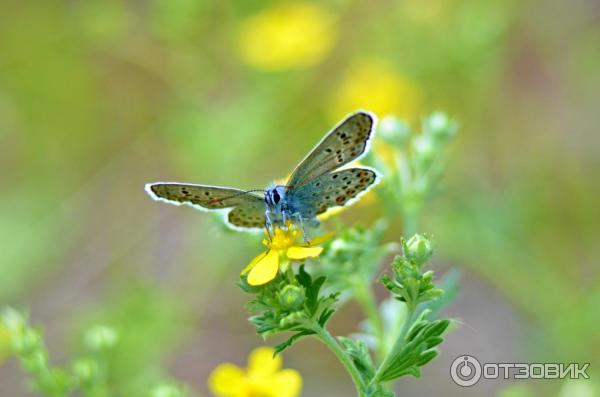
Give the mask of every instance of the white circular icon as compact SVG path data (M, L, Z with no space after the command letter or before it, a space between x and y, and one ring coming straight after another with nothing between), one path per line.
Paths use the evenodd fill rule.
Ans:
M452 362L450 369L450 374L453 381L458 385L463 387L467 387L475 385L481 377L482 373L482 368L480 362L475 357L467 355L456 357L456 359Z

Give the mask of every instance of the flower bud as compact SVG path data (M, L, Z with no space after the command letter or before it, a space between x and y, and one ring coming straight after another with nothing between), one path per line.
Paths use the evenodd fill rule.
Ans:
M436 143L433 138L427 135L421 134L413 140L412 144L413 148L414 159L418 167L423 169L429 167L429 166L435 157L437 149Z
M117 344L118 340L118 335L116 331L112 328L107 326L97 325L86 332L85 337L85 342L88 348L92 350L97 351L103 350L111 348Z
M435 112L426 118L423 122L423 129L424 133L430 136L434 139L440 142L444 142L455 135L457 128L456 122L448 118L446 114L442 112Z
M184 395L183 391L178 387L174 385L168 384L160 384L152 389L150 393L150 397L183 397Z
M305 315L306 314L301 311L295 311L297 312L293 312L286 316L280 319L279 325L284 328L290 325L296 324L306 319Z
M98 364L94 361L90 359L78 359L73 365L73 373L81 382L86 383L91 382L97 375L99 371Z
M305 300L305 293L304 288L298 286L292 285L287 285L278 293L279 297L279 302L282 307L287 310L299 310L302 306Z
M407 141L410 135L410 131L409 127L406 123L399 119L393 116L385 116L381 121L379 128L379 136L385 141L390 144L397 146L403 146Z
M419 266L423 264L432 256L433 252L431 241L426 237L419 234L414 234L408 241L404 243L404 247L406 258L415 263L419 265Z
M23 354L22 360L22 364L25 369L29 372L35 373L44 370L48 365L48 357L46 352L38 349L27 354Z
M39 333L31 329L26 328L21 333L16 335L11 338L13 345L13 349L19 354L25 355L30 354L39 349L42 343L41 337Z
M21 332L24 327L26 322L24 316L19 312L11 308L8 308L4 310L0 319L6 329L9 333L13 334Z

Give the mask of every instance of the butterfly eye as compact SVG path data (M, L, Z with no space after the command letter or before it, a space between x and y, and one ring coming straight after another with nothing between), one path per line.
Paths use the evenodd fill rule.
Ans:
M273 193L273 202L276 204L278 204L281 198L278 192L276 191L278 190L274 190Z

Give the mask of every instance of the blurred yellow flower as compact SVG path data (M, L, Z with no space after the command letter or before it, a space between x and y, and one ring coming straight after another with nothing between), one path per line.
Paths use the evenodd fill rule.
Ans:
M323 60L332 48L337 37L337 29L334 16L326 9L315 4L296 2L289 2L266 9L243 22L239 34L239 40L241 56L245 62L257 68L269 71L309 67Z
M422 94L414 83L394 70L391 65L382 60L372 60L362 62L351 67L340 87L332 98L332 115L334 120L359 108L371 111L381 117L392 114L397 115L405 119L412 120L417 119L422 101Z
M253 286L262 285L267 283L275 278L280 266L281 260L300 260L319 256L324 248L315 246L332 237L328 235L313 240L309 243L298 243L303 237L303 232L289 222L287 228L274 227L274 232L271 240L268 236L261 242L267 247L267 251L260 254L251 261L241 273L243 276L248 272L247 282Z
M438 24L448 18L451 12L456 6L456 0L420 0L418 1L409 1L401 2L401 10L407 17L419 23L431 25Z
M242 368L230 363L221 364L214 369L209 378L208 385L211 392L217 397L295 397L300 395L302 384L302 378L297 371L290 369L281 369L282 364L281 355L273 356L274 350L268 347L262 347L254 350L248 358L248 369Z
M10 354L11 349L10 344L11 346L11 335L9 329L0 321L0 363L2 363L6 357Z

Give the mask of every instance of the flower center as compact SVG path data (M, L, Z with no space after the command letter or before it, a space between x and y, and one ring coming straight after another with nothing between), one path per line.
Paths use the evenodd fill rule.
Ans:
M262 242L269 248L278 251L286 250L296 244L298 240L302 235L301 231L295 228L291 224L285 229L278 227L274 227L274 234L271 239L272 240L266 239Z

